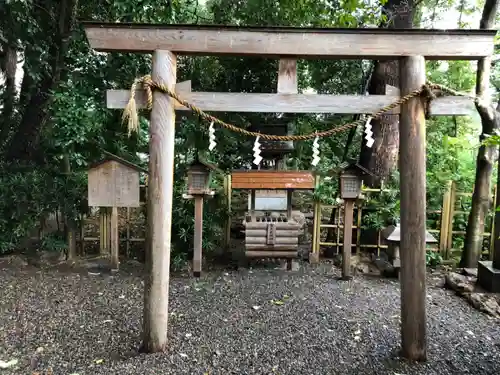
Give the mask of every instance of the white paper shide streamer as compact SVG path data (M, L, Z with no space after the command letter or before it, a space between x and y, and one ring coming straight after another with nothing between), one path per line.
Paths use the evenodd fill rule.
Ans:
M319 141L318 137L316 137L313 142L313 148L312 146L313 154L313 158L311 163L314 167L315 166L319 163L320 159L319 154L320 154L319 147Z
M260 148L261 144L259 142L259 136L257 136L255 141L253 149L254 153L253 155L254 157L253 164L257 165L258 166L262 160L262 158L260 155L261 151Z
M213 151L217 144L216 143L215 131L214 122L212 121L209 127L209 148L208 146L209 151Z
M369 148L373 147L374 139L372 136L373 135L371 123L372 117L368 117L368 118L365 124L365 128L364 132L365 134L366 146Z

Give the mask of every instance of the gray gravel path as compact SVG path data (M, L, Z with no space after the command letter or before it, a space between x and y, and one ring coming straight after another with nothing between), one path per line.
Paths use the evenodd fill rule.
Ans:
M338 271L327 265L316 267L302 265L299 271L291 271L262 269L212 272L198 282L186 277L175 277L171 279L170 310L170 345L168 353L140 356L134 352L140 336L142 308L142 278L136 273L121 272L115 275L94 275L34 270L2 270L0 274L0 360L19 359L17 368L0 369L0 373L31 374L30 363L42 370L52 367L54 374L121 374L207 374L401 374L500 374L500 323L474 310L464 301L439 287L439 278L430 276L428 289L429 361L425 364L409 365L395 356L400 344L399 327L400 290L398 282L357 276L351 283L335 280Z

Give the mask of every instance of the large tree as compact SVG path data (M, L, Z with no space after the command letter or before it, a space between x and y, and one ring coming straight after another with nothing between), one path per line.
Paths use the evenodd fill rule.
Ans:
M378 177L368 178L365 183L372 186L379 185L381 179L388 177L397 166L399 143L399 115L394 115L386 114L377 119L372 120L371 124L373 128L373 137L375 141L371 148L367 148L364 138L359 158L360 164L372 172ZM382 6L382 13L385 19L380 28L413 28L413 22L415 5L413 0L389 0ZM387 85L393 86L399 88L399 69L397 60L390 60L386 61L376 61L373 70L368 87L368 93L372 95L385 95Z
M65 70L65 60L78 7L78 0L59 1L49 0L35 0L31 2L3 2L0 10L3 14L2 25L1 53L3 61L1 65L5 78L5 87L3 91L3 106L0 125L2 141L9 140L3 144L4 154L8 160L32 160L38 148L42 128L49 118L48 108L52 94L59 83ZM18 55L23 57L23 76L18 95L15 85Z
M483 235L485 223L485 219L490 207L491 181L493 166L498 156L497 146L482 144L479 148L476 165L476 173L471 210L469 214L463 251L460 266L474 268L480 258L483 245ZM482 131L480 138L481 142L487 137L495 134L500 128L500 119L497 111L500 107L500 101L496 110L492 107L489 95L490 76L492 57L486 57L478 61L476 80L476 95L479 99L476 103L476 107L481 119ZM494 29L499 4L499 0L486 0L480 23L480 29Z

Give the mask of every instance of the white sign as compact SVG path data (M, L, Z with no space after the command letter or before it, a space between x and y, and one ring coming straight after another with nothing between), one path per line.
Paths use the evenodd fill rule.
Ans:
M287 194L286 190L257 190L255 193L255 210L260 211L287 211ZM248 209L251 210L251 197L249 194L248 199Z

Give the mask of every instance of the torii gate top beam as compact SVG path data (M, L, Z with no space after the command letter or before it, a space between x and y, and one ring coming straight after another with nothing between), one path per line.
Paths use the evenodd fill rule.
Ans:
M416 29L395 29L387 30L375 28L353 29L330 28L248 27L209 25L173 25L83 22L86 34L92 48L104 52L124 52L151 53L156 50L166 50L183 55L238 55L242 56L287 57L335 59L392 59L404 56L420 55L429 60L476 60L493 54L496 30L438 30Z

